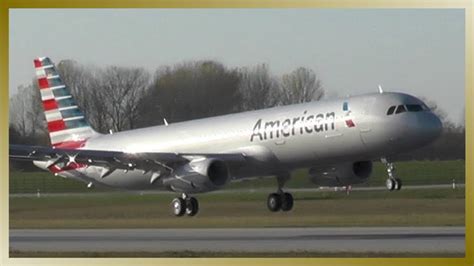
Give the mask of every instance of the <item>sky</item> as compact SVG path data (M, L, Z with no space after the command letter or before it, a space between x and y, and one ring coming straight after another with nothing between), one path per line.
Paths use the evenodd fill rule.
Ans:
M397 91L425 97L435 102L447 113L450 120L459 123L464 119L465 53L464 10L460 9L10 9L9 66L9 93L14 94L18 86L30 83L34 76L33 59L40 56L48 56L55 62L70 58L82 64L103 67L110 65L145 68L152 73L160 66L205 59L217 60L231 67L241 67L267 63L274 75L281 75L301 66L311 68L316 72L329 96L345 96L377 91L380 83L385 91Z

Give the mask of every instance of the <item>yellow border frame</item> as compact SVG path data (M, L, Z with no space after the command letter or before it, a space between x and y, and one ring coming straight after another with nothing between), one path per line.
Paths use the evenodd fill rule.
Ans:
M474 265L473 254L474 249L473 226L473 192L474 184L472 179L474 166L472 158L473 144L471 134L466 135L466 231L466 258L311 258L261 258L256 259L244 258L200 258L196 259L184 258L95 258L9 258L8 222L9 217L8 164L8 68L9 8L460 8L465 9L465 84L466 128L467 132L472 132L473 107L472 103L473 95L472 79L473 67L473 50L472 46L473 14L474 1L466 0L378 0L359 1L355 0L269 0L265 1L249 0L184 0L178 1L160 0L73 0L68 2L59 0L3 0L0 5L0 67L0 137L0 176L2 177L0 185L0 217L0 265L18 265L22 264L31 265L77 265L81 264L96 265L129 265L133 264L154 265L158 264L173 265L255 265L267 265L271 266L301 263L312 265L320 264L329 265L378 265L382 263L386 266L397 265Z

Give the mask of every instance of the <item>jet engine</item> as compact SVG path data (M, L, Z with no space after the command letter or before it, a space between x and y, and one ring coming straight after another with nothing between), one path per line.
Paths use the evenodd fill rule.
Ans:
M191 193L211 191L219 188L227 184L230 179L229 171L226 163L222 160L211 158L198 158L175 170L174 176L168 178L163 181L164 185L169 185L173 190L178 191Z
M310 180L315 184L322 186L328 186L333 187L340 186L344 186L361 183L365 182L370 175L371 175L373 166L371 161L359 161L357 162L345 163L334 166L328 167L314 167L309 170Z

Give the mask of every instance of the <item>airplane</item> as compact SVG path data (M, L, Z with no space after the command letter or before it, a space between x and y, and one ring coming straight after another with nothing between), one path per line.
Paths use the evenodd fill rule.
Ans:
M303 103L187 121L131 130L107 134L101 134L93 130L48 56L34 59L36 73L51 143L50 147L38 146L10 145L10 159L33 161L36 166L60 176L86 182L88 187L103 186L131 190L162 190L175 192L179 195L171 201L171 211L176 216L195 216L199 209L198 199L190 195L222 189L228 182L265 176L276 177L277 189L267 197L267 207L271 212L290 211L293 207L293 195L283 190L285 183L290 179L292 171L299 168L308 168L308 175L312 182L318 186L341 187L365 182L371 175L373 161L382 160L387 170L386 188L391 191L402 189L402 180L396 176L394 165L390 158L399 153L419 148L432 142L441 134L442 122L420 99L404 93L384 92L380 87L378 92L331 100Z

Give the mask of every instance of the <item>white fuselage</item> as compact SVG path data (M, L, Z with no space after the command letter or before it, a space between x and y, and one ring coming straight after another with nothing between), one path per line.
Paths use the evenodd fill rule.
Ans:
M129 153L146 152L197 153L242 153L250 159L248 164L230 168L231 179L238 179L266 175L273 175L301 167L367 160L372 160L420 147L430 142L439 135L441 125L438 118L431 111L419 112L408 112L389 116L385 113L390 105L409 104L423 104L417 98L405 94L394 93L370 94L328 101L313 102L221 116L121 132L89 138L82 149L120 151ZM127 172L118 170L104 178L100 178L101 167L90 166L58 174L71 177L87 182L128 189L161 189L160 182L150 183L151 173L133 170Z

